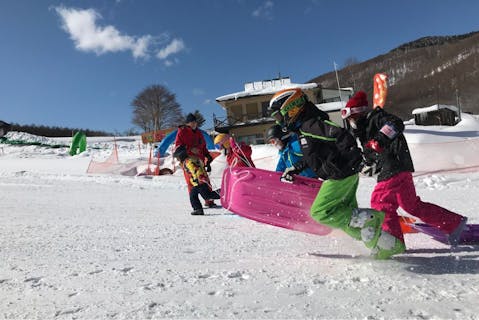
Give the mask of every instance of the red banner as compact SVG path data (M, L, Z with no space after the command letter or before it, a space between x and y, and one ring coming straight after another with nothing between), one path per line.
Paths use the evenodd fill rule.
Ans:
M143 144L150 143L160 142L165 136L174 130L174 128L169 128L167 129L163 129L144 133L141 135L142 141Z

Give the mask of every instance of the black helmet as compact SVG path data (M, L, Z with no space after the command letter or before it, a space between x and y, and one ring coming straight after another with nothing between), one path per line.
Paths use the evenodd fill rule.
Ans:
M266 133L266 140L268 141L274 138L284 141L288 139L289 138L291 134L288 132L283 131L282 127L280 125L276 124L269 128Z
M175 150L172 156L180 161L184 161L188 156L187 152L186 147L185 145L179 145Z

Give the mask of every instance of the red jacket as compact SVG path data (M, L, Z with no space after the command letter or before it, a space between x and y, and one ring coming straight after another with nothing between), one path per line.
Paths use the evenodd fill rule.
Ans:
M190 127L185 125L181 125L178 129L175 142L175 147L181 145L185 145L187 152L188 156L198 157L200 160L204 162L206 157L209 153L206 147L206 142L202 133L199 128L194 130Z
M256 167L251 159L252 151L251 147L243 142L237 143L231 137L229 141L230 143L230 147L227 151L226 158L227 162L230 167Z

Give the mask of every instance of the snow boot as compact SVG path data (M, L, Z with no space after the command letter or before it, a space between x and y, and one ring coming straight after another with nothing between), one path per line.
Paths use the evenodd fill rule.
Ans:
M204 215L204 212L202 208L198 209L197 209L191 212L191 215Z
M393 255L405 252L406 248L404 242L385 231L382 231L378 239L376 246L372 250L372 256L376 259L382 260L390 258Z
M448 241L451 246L456 246L459 244L461 236L466 226L467 221L467 217L462 217L462 218L456 229L451 232L448 236Z
M385 214L382 212L371 209L361 208L353 208L351 219L348 225L353 228L357 228L360 235L360 238L367 248L375 248L382 231L381 227L384 220Z
M213 201L215 200L209 199L207 200L205 200L205 208L215 208L219 206Z

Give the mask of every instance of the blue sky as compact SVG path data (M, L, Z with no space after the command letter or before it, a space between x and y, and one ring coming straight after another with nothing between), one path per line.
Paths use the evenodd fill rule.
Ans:
M245 82L275 78L279 74L291 77L293 82L302 83L332 70L334 60L340 67L350 57L363 61L384 53L404 43L424 36L461 34L479 30L479 1L421 0L382 1L312 0L283 1L277 0L99 0L93 1L1 0L0 6L0 120L14 123L73 127L122 132L133 127L131 102L142 89L153 84L164 85L175 94L185 113L199 109L208 120L205 127L211 127L213 113L224 117L224 111L215 101L216 97L242 90Z

